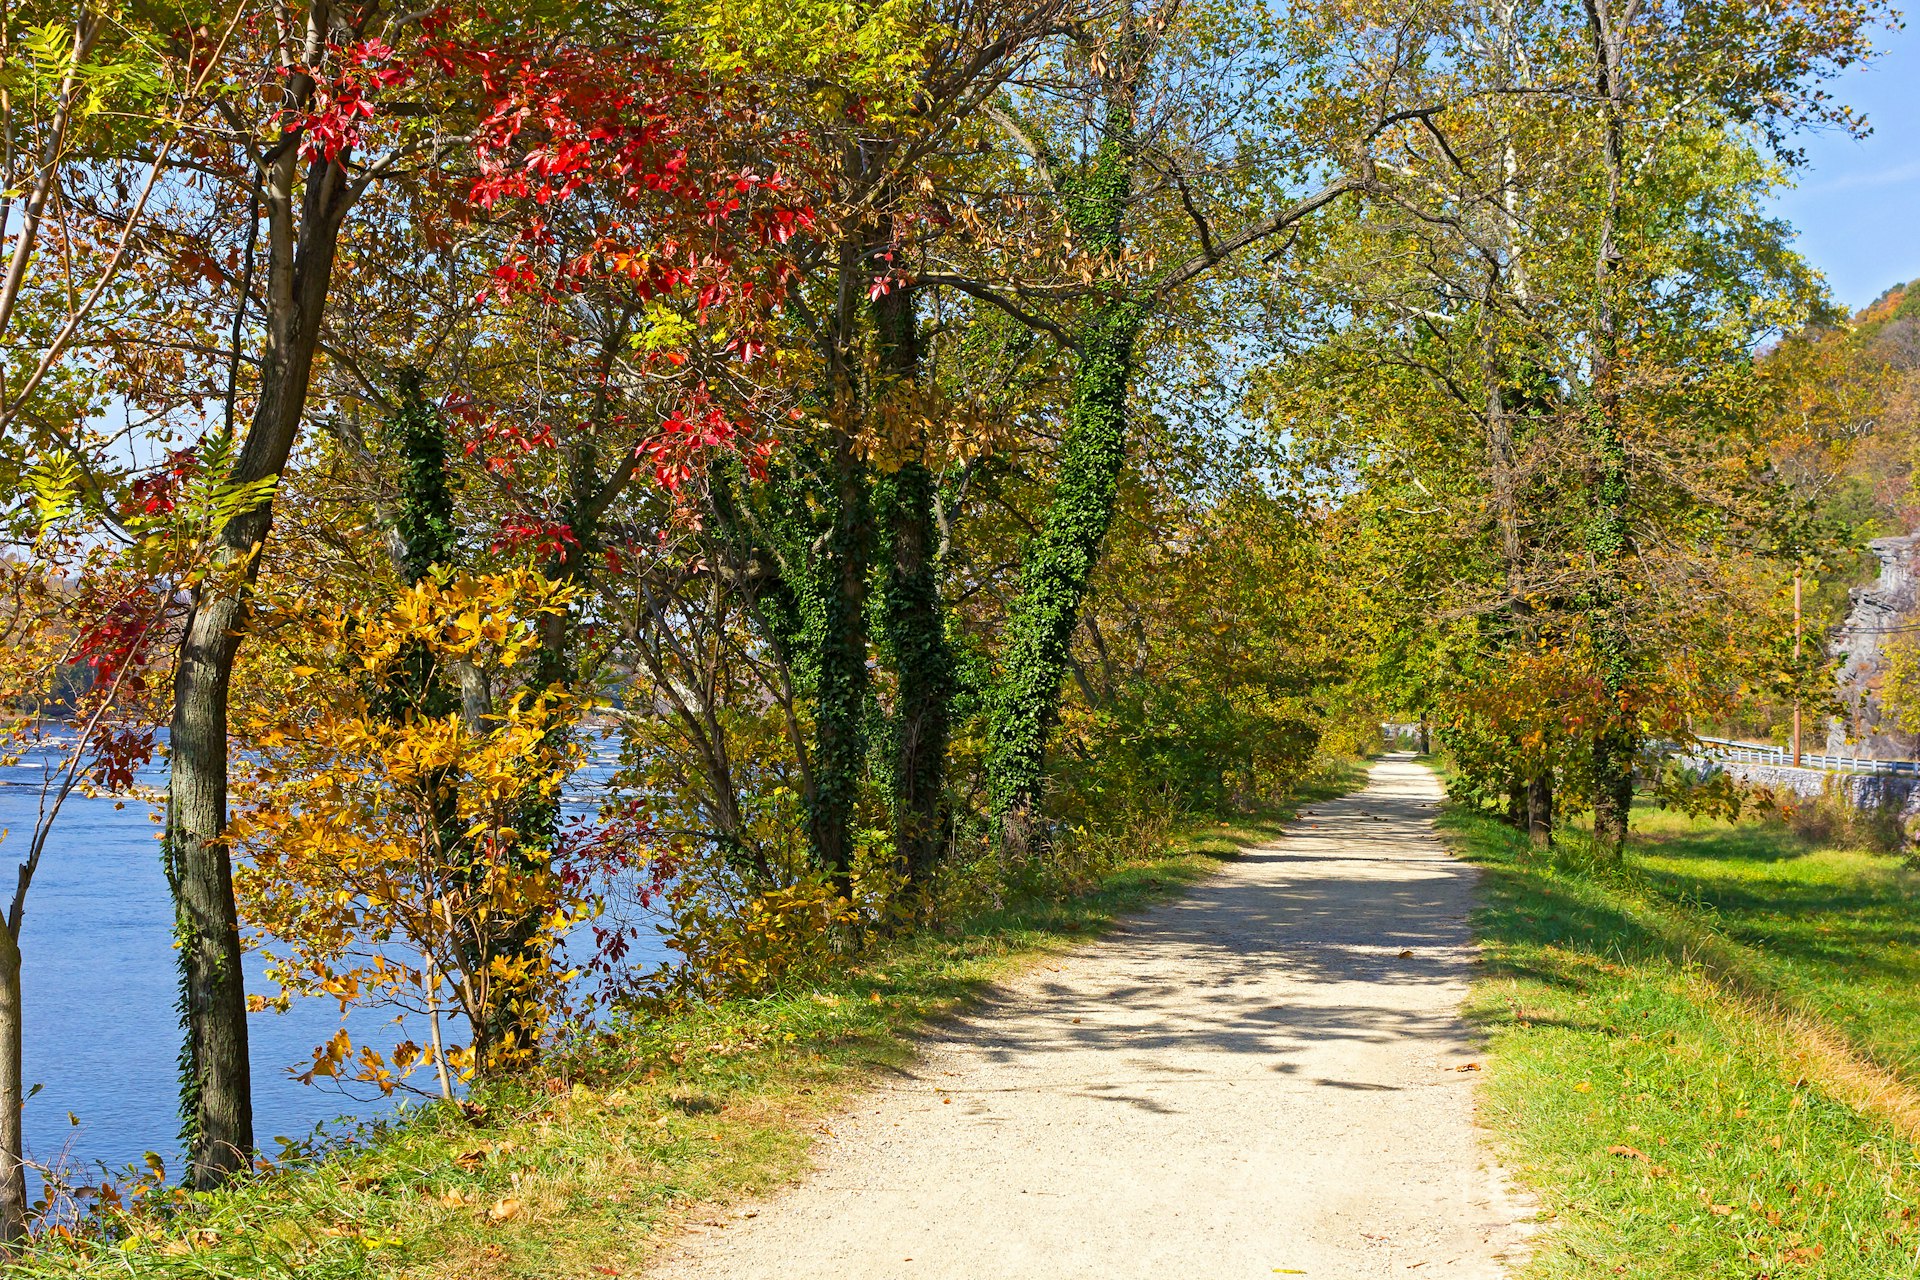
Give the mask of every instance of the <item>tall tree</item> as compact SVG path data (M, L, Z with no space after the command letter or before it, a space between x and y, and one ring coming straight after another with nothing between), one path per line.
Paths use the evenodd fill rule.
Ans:
M1073 387L1047 505L1023 552L1020 589L1005 624L987 762L993 809L1003 845L1017 855L1032 847L1039 829L1047 740L1057 718L1070 641L1112 517L1125 457L1139 343L1147 325L1223 267L1373 182L1369 150L1380 137L1420 115L1400 102L1405 60L1420 40L1421 14L1394 22L1384 62L1358 52L1374 32L1363 23L1341 34L1362 70L1344 91L1322 76L1299 77L1300 65L1331 66L1316 17L1284 32L1217 6L1120 2L1096 7L1069 29L1053 90L1002 103L995 116L1023 157L1068 246L1060 278L1043 282L982 272L935 276L1046 330L1071 351ZM1227 122L1237 108L1258 113L1263 129L1238 132ZM1305 82L1326 97L1308 102L1287 90ZM1089 140L1075 151L1075 132Z
M430 162L447 147L430 112L404 117L411 126L369 128L378 103L415 77L411 65L396 58L391 42L421 39L420 16L389 14L376 5L347 10L316 0L302 11L280 7L261 13L225 68L226 81L203 108L232 161L224 176L242 193L249 218L265 221L265 261L258 277L258 348L249 424L234 443L228 482L256 496L213 533L210 567L186 586L187 604L175 667L164 858L175 901L185 1042L182 1057L182 1106L193 1184L208 1187L249 1166L253 1147L252 1106L241 951L225 832L228 819L228 708L234 663L246 630L248 597L273 519L271 485L282 473L301 433L342 227L367 187L403 166Z

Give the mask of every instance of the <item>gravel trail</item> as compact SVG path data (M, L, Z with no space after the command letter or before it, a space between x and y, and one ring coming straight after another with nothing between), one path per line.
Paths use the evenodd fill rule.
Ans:
M1475 1041L1458 1014L1473 960L1465 917L1473 902L1475 873L1439 847L1430 820L1441 792L1432 774L1403 755L1376 763L1366 790L1307 810L1275 844L1248 854L1179 899L1127 920L1099 941L1023 972L958 1021L931 1034L910 1073L869 1093L820 1140L814 1174L766 1203L735 1207L723 1228L692 1226L652 1274L658 1280L1197 1280L1298 1274L1321 1280L1477 1280L1524 1256L1526 1206L1490 1164L1474 1122Z

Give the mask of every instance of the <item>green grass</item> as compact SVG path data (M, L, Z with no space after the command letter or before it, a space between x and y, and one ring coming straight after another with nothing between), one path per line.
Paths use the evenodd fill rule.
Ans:
M1454 812L1442 821L1457 849L1486 868L1486 904L1478 918L1487 967L1470 1004L1489 1036L1482 1114L1520 1178L1537 1192L1547 1222L1525 1277L1920 1277L1920 1161L1910 1140L1839 1100L1849 1064L1809 1050L1803 1013L1820 1014L1882 1061L1910 1061L1920 1001L1916 957L1906 942L1916 918L1910 878L1885 857L1810 848L1779 828L1698 823L1647 814L1648 838L1619 871L1533 854L1517 834L1487 819Z
M488 1093L478 1116L438 1106L364 1147L303 1170L285 1171L134 1215L135 1234L123 1242L51 1241L3 1273L18 1278L55 1275L329 1279L383 1276L488 1280L633 1275L669 1223L706 1206L767 1190L802 1170L810 1141L863 1082L910 1061L915 1030L959 1008L1009 969L1098 934L1122 914L1140 909L1207 875L1246 846L1272 840L1297 806L1343 794L1360 780L1356 769L1337 769L1301 788L1290 803L1251 818L1188 824L1067 900L1029 900L882 945L830 980L608 1031L545 1079Z
M1636 817L1645 842L1636 863L1645 870L1649 888L1667 900L1687 903L1707 916L1721 934L1749 949L1749 959L1768 984L1806 1011L1832 1023L1874 1060L1912 1081L1920 1078L1920 874L1894 857L1860 850L1817 846L1773 824L1694 821L1656 811Z

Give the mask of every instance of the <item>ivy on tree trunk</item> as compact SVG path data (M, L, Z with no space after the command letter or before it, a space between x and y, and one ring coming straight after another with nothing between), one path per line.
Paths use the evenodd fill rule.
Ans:
M1140 310L1129 299L1098 303L1081 331L1070 425L1056 464L1058 477L1039 529L1024 551L1020 592L1007 625L987 757L991 801L1007 851L1021 857L1035 840L1048 736L1057 720L1061 685L1068 669L1070 643L1102 543L1112 521L1126 445L1126 409L1134 345L1140 326Z
M939 859L946 831L945 775L956 674L956 659L948 640L939 580L939 541L935 517L936 479L924 461L910 458L889 474L878 477L874 487L874 511L889 546L878 576L877 625L880 652L894 671L897 694L889 728L891 757L888 763L897 868L908 884L924 883ZM919 377L922 352L914 288L898 284L870 302L879 350L876 411L892 397L911 392Z
M876 485L876 504L892 546L880 592L881 641L897 680L896 704L892 721L892 788L897 865L909 883L922 883L938 861L946 837L945 768L956 679L955 656L947 639L938 576L934 478L925 464L911 461Z
M1039 529L1024 548L1020 591L1007 623L986 759L991 804L1005 851L1023 857L1036 841L1048 736L1058 718L1060 689L1068 669L1071 638L1115 508L1126 451L1127 407L1136 345L1147 307L1115 283L1089 302L1075 331L1076 361L1068 426L1055 465L1057 479ZM1067 219L1088 252L1112 260L1124 249L1122 223L1133 193L1136 154L1131 91L1118 83L1109 90L1101 144L1085 168L1064 186Z

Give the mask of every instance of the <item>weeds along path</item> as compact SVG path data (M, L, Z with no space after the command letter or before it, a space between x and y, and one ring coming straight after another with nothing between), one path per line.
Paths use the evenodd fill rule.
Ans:
M1431 773L1403 755L1378 762L1364 791L1305 812L1281 840L1071 955L1044 961L929 1038L913 1070L870 1093L822 1137L817 1172L773 1201L712 1214L666 1251L656 1280L1079 1280L1210 1280L1215 1277L1494 1278L1523 1250L1525 1206L1509 1195L1482 1149L1473 1117L1474 1042L1458 1011L1470 975L1474 871L1443 853L1430 824L1441 791Z

